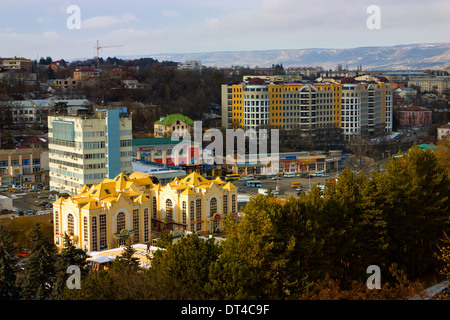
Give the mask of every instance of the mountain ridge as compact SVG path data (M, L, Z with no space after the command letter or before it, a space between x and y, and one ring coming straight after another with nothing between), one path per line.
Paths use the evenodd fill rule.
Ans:
M326 69L333 69L339 64L350 69L354 69L360 66L365 70L383 70L441 69L450 67L450 43L421 43L417 44L407 44L391 46L373 46L349 48L315 48L293 49L278 49L235 51L220 51L189 53L164 53L140 55L121 55L116 58L127 59L152 58L161 61L172 61L181 62L193 60L200 60L204 66L215 67L247 66L252 67L269 67L275 64L283 64L283 68L294 67L311 67L320 66Z

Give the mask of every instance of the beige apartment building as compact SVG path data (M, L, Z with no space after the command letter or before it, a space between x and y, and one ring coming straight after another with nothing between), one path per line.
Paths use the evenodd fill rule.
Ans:
M437 78L433 78L413 79L408 81L408 87L415 86L419 87L422 92L434 92L434 91L441 95L446 93L450 88L450 77L441 77Z
M49 147L50 189L74 195L78 189L85 185L90 186L99 182L106 178L111 178L122 172L132 172L132 124L130 115L126 113L120 113L120 109L112 109L98 110L91 112L81 108L75 110L72 114L62 115L53 115L48 117Z

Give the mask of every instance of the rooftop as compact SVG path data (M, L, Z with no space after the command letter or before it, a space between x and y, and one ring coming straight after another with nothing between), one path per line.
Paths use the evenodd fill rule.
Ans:
M189 125L193 125L194 123L194 121L188 117L181 114L172 114L165 117L163 117L159 120L154 123L155 124L164 125L169 126L167 125L171 125L178 120L182 121Z

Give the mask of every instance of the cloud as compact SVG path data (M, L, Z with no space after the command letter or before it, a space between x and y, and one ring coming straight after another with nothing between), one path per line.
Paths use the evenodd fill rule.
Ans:
M174 10L163 10L161 13L164 17L173 18L179 17L181 15L178 11Z
M138 20L136 16L130 13L126 13L121 16L99 16L86 19L81 22L81 28L85 29L104 28L111 27L118 24L124 24L136 21Z

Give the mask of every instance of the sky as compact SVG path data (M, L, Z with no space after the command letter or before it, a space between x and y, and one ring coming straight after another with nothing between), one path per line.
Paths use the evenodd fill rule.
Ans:
M50 56L54 60L62 59L91 58L96 56L96 42L105 47L100 52L101 57L133 55L146 55L166 53L187 53L227 51L318 48L347 48L422 43L439 43L450 42L450 1L446 0L317 0L163 0L89 0L0 0L0 57L22 57L33 59ZM379 23L379 29L368 28L367 20ZM370 5L378 6L380 15L372 11L366 12ZM79 15L67 9L72 5L79 7ZM72 28L78 17L80 22L77 28Z

